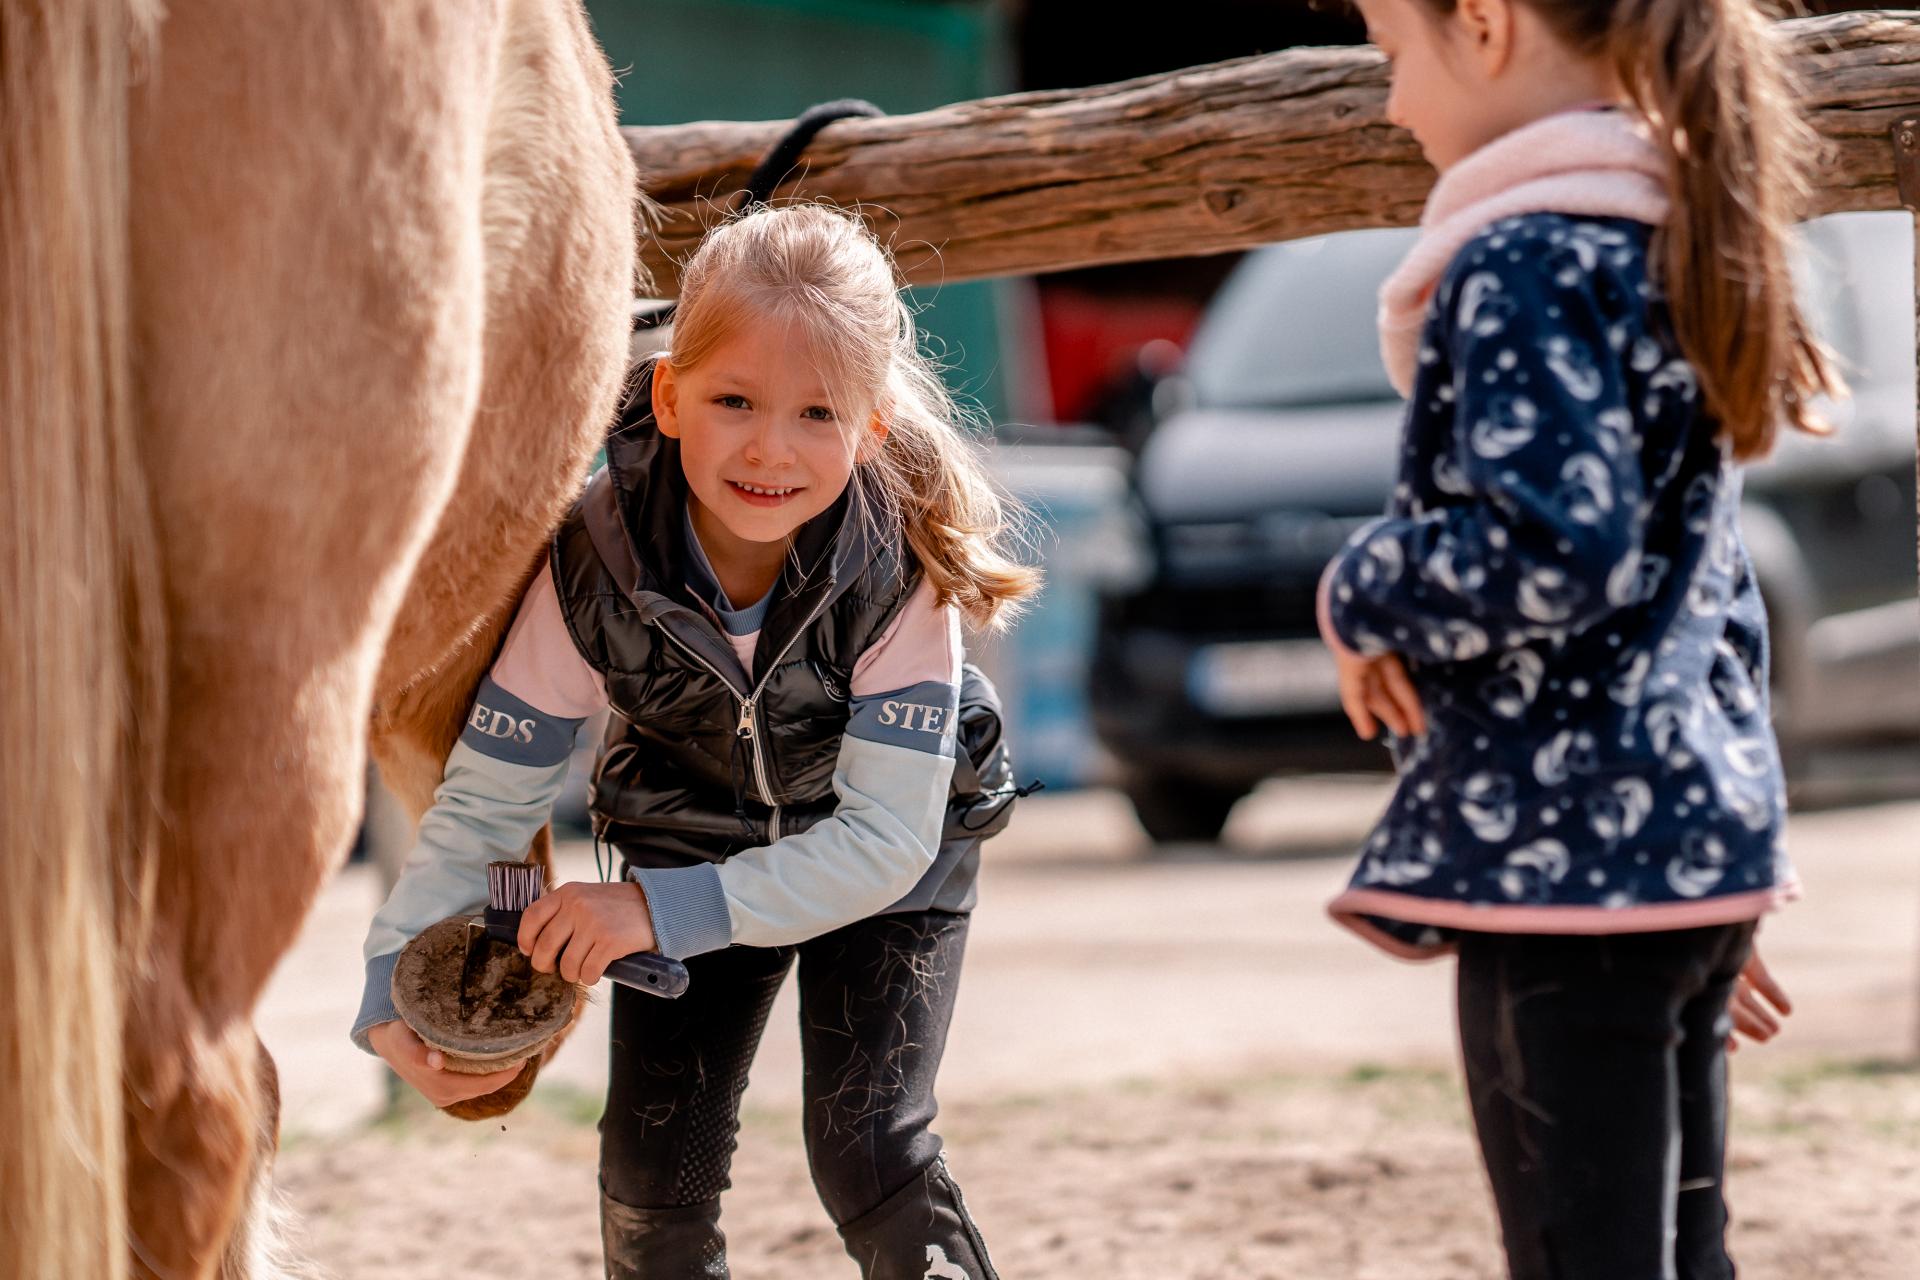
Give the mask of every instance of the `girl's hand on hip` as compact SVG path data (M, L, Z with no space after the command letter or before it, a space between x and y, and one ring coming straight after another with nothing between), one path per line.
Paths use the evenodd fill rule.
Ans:
M1424 709L1400 658L1392 653L1370 659L1339 647L1333 649L1342 705L1360 738L1374 740L1381 724L1403 740L1426 734Z
M1756 947L1738 979L1729 1006L1735 1033L1728 1037L1728 1051L1738 1051L1740 1035L1761 1044L1770 1040L1782 1029L1782 1019L1792 1013L1792 1002L1785 990L1771 974Z
M589 986L598 982L611 962L635 952L656 950L657 944L645 892L636 882L626 881L611 883L566 883L539 898L523 913L517 943L539 972L556 972L567 981Z
M1330 608L1330 589L1335 560L1323 573L1317 593L1317 619L1321 637L1334 657L1342 706L1361 739L1374 740L1382 723L1397 736L1403 739L1422 736L1426 733L1424 709L1400 658L1394 653L1368 658L1347 647L1332 624Z
M498 1072L474 1075L445 1070L443 1054L427 1047L404 1021L394 1020L372 1027L368 1034L369 1043L398 1075L438 1109L495 1092L513 1082L525 1067L522 1063Z

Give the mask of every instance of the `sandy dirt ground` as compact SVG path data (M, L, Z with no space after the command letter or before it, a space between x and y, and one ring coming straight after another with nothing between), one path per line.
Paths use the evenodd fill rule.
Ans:
M1032 800L990 854L940 1096L951 1161L1005 1277L1340 1277L1492 1280L1500 1274L1492 1220L1453 1065L1447 968L1390 962L1327 923L1322 910L1382 797L1374 784L1302 782L1274 785L1240 808L1222 846L1149 853L1121 800L1105 792ZM1886 1279L1911 1276L1920 1235L1920 1074L1910 1069L1920 945L1920 804L1805 813L1791 834L1809 896L1765 928L1767 953L1802 1005L1781 1043L1737 1057L1731 1189L1743 1277ZM385 1088L378 1068L344 1040L359 993L358 942L377 893L369 872L352 870L334 884L271 988L260 1022L288 1094L279 1183L303 1220L310 1256L342 1280L598 1276L593 1127L604 1082L604 1010L596 1010L527 1106L503 1123L472 1127L411 1110L378 1121ZM809 1185L799 1138L796 1009L785 994L756 1065L726 1215L736 1277L855 1277ZM570 875L592 875L591 858L575 847L562 860Z

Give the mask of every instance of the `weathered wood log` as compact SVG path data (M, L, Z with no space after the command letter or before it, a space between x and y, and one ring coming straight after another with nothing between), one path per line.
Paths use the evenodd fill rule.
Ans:
M1434 178L1407 135L1385 123L1386 67L1378 52L1367 47L1303 49L1227 62L1098 88L1016 94L909 115L835 123L814 141L798 171L775 196L825 199L861 208L916 284L1042 271L1093 264L1213 253L1334 230L1412 223ZM1804 86L1808 113L1833 147L1813 212L1898 207L1887 129L1898 116L1920 110L1920 13L1876 11L1795 20L1780 24ZM658 294L677 290L676 262L685 258L787 122L714 122L625 129L648 190L665 212L642 256Z

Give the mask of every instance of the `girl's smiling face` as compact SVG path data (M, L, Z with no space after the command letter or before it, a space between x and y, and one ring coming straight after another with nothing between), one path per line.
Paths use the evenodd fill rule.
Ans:
M696 528L709 555L723 559L736 550L758 559L759 550L740 544L782 544L804 523L828 509L844 493L856 463L877 447L886 432L869 405L846 405L831 395L801 327L778 319L746 316L693 367L676 368L663 358L655 367L652 389L655 417L662 434L678 439Z

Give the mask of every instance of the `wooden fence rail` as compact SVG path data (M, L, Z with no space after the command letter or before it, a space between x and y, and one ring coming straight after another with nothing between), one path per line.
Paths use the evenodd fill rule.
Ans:
M1032 272L1111 262L1213 253L1328 231L1414 222L1433 177L1406 135L1383 121L1387 69L1379 53L1368 47L1299 49L1088 89L1023 93L902 116L844 121L827 128L780 193L861 206L916 284ZM1833 148L1813 212L1898 208L1888 129L1900 117L1920 113L1920 14L1908 10L1849 13L1780 23L1802 81L1809 114ZM677 290L677 268L787 122L752 123L714 122L624 130L650 193L665 213L643 255L657 296Z

